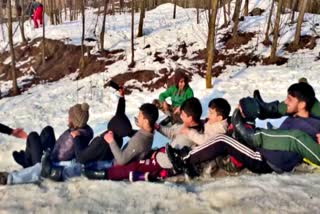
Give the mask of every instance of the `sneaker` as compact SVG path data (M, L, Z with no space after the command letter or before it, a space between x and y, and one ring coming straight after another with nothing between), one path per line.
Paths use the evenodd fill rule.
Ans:
M0 185L6 185L7 183L7 178L9 174L10 173L4 172L0 172Z
M129 180L130 182L141 181L149 181L149 172L144 173L136 171L130 171L129 176Z
M41 173L40 173L42 177L47 178L50 176L51 172L51 168L52 168L51 164L50 155L51 151L48 149L43 155L41 159L41 165L42 165L41 169Z

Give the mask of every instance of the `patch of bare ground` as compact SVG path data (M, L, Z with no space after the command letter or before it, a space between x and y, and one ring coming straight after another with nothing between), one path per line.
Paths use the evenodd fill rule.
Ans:
M124 85L127 81L134 80L139 81L137 82L143 83L139 86L135 84L126 84L125 91L126 95L132 93L132 89L136 89L142 92L143 88L147 88L149 91L153 91L162 87L165 85L170 85L174 84L174 75L171 74L178 72L182 72L186 74L189 78L191 81L192 76L191 72L184 69L179 68L175 70L171 70L171 71L165 68L161 68L158 72L151 70L141 70L119 74L111 78L112 80L120 85Z
M316 46L317 45L316 41L319 37L320 38L319 36L315 37L307 35L305 35L300 37L300 41L298 45L297 46L292 43L294 42L288 43L287 42L284 46L285 48L283 49L291 53L294 52L295 52L300 49L308 49L313 50Z
M54 82L78 70L78 79L86 77L92 74L102 72L106 70L106 66L114 63L118 60L122 60L124 57L124 51L122 50L103 51L93 55L89 55L85 57L85 65L83 69L79 71L79 63L81 56L81 46L68 45L61 41L56 40L46 39L45 44L46 44L45 48L46 56L45 64L42 64L42 39L36 39L25 45L20 45L15 48L17 67L16 74L18 78L27 74L31 74L35 77L32 79L20 89L22 91L27 90L31 85L38 84L41 82ZM0 54L0 80L7 81L12 79L11 72L10 73L11 65L3 63L11 55L7 52ZM86 48L90 51L90 47Z
M264 65L268 65L275 64L279 66L280 65L282 65L288 62L288 59L283 57L276 57L275 59L271 59L269 56L268 58L264 58L262 61Z
M228 49L236 49L243 45L245 45L249 43L256 34L255 32L238 32L238 37L237 35L234 39L233 36L229 31L228 33L226 33L220 41L221 42L225 44L225 48Z

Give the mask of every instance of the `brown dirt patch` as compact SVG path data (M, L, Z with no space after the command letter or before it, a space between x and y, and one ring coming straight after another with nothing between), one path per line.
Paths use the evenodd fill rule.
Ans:
M17 67L17 77L21 77L29 73L34 75L34 78L20 90L25 90L33 84L37 84L41 82L51 82L56 81L78 70L79 68L79 63L81 55L81 46L67 45L61 41L46 39L46 63L42 65L42 57L41 53L42 43L42 39L35 39L27 45L20 45L15 48ZM86 77L94 73L102 72L106 70L105 66L112 64L121 58L124 58L123 50L114 50L110 51L105 51L85 57L85 66L83 70L79 71L78 79ZM12 79L10 70L12 66L3 64L4 60L9 57L9 52L1 53L0 60L0 80L8 81ZM105 58L105 60L101 60L97 58ZM40 46L35 44L40 43Z
M225 48L228 49L235 49L240 47L240 46L248 44L255 35L257 33L251 32L238 32L238 36L234 39L233 40L233 35L230 33L226 33L222 39L219 41L225 44Z
M136 89L140 91L144 90L143 89L143 88L147 88L148 90L153 91L162 87L165 85L170 86L174 84L174 77L173 73L178 72L182 72L184 73L188 76L191 81L192 77L192 73L186 70L179 68L174 71L170 71L166 68L163 68L156 72L152 70L139 70L134 72L130 72L119 74L111 78L113 81L121 85L123 85L128 81L133 80L137 80L137 81L142 83L141 86L126 84L125 91L126 95L132 93L132 89Z
M293 43L293 42L285 44L284 46L286 51L291 52L289 53L295 52L300 49L308 49L313 50L316 46L317 45L316 40L320 37L315 37L307 35L300 37L300 41L297 47Z
M279 66L284 64L288 62L288 59L283 57L276 57L275 59L271 60L269 56L268 58L264 58L262 61L264 65L268 65L275 64Z

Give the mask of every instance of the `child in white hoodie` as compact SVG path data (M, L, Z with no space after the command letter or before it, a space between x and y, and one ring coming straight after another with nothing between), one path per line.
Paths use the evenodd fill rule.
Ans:
M220 134L225 134L227 130L228 126L227 118L228 118L231 109L230 105L225 99L221 98L215 98L209 102L208 109L208 115L206 121L205 119L204 132L200 133L195 130L191 129L185 127L180 129L180 133L185 135L198 146L206 143L208 140L213 138Z

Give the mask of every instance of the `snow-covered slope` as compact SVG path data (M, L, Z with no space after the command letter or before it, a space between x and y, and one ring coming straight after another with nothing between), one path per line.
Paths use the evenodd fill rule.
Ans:
M317 174L288 175L278 175L272 174L263 176L249 175L238 177L213 179L203 183L186 185L177 185L170 182L162 184L141 183L129 184L125 182L97 181L89 181L84 178L79 178L63 183L55 183L46 181L40 185L0 186L0 212L60 212L93 212L122 213L126 212L141 213L167 212L188 213L206 213L223 212L227 213L294 212L299 213L318 212L320 183ZM118 73L126 72L130 59L130 13L107 17L105 41L105 48L122 48L126 50L128 61L119 61L110 66L107 72L92 75L82 80L74 81L72 75L57 82L35 86L18 97L0 99L0 121L12 127L23 127L27 132L40 130L47 125L53 125L57 136L66 129L67 111L72 104L87 101L90 105L90 122L96 134L106 129L108 121L113 114L118 99L111 88L103 89L104 80ZM305 76L314 87L317 94L320 94L320 61L315 61L320 51L320 39L314 50L301 50L293 54L288 54L281 49L283 44L293 39L295 26L283 25L278 54L286 56L290 61L282 66L257 66L248 68L244 65L228 66L225 72L214 80L214 89L205 89L205 80L195 74L192 80L191 85L197 97L201 99L205 116L208 102L215 97L225 97L235 108L240 98L252 95L254 89L260 89L262 96L268 101L285 98L287 88L301 77ZM153 60L148 52L164 51L171 46L177 46L182 40L189 44L195 42L192 46L188 47L188 54L205 47L207 31L206 14L201 12L202 24L196 25L196 10L178 8L176 21L172 17L173 4L164 4L146 14L145 25L145 36L136 40L136 69L158 69L162 67L173 68L181 66L188 67L188 60L166 61L163 66ZM267 56L271 51L260 43L263 39L270 0L251 1L250 8L259 7L267 10L262 16L246 17L244 22L239 23L242 31L259 32L247 46L257 45L256 54ZM11 137L0 135L0 170L10 171L21 168L12 160L11 151L25 148L25 142ZM71 38L65 42L76 44L80 43L81 21L66 22L61 25L47 27L47 37L55 39ZM135 91L127 97L127 112L132 122L138 108L144 102L151 102L163 89L152 92L145 90L143 92ZM320 27L312 24L320 22L320 16L307 14L303 26L303 34L314 35L310 27L315 26L316 33L320 34ZM87 12L87 36L90 36L96 17L90 8ZM34 38L41 36L41 29L31 30L27 23L27 37ZM162 146L168 141L163 137L157 135L154 145L156 147ZM11 82L0 82L2 91L11 86ZM6 42L0 38L0 50L6 47ZM14 42L20 41L20 34L16 32ZM149 50L142 49L148 44L152 45ZM221 11L220 12L219 24L223 23ZM259 125L264 126L265 121L258 121ZM284 21L289 15L282 17ZM139 14L135 14L138 21Z

